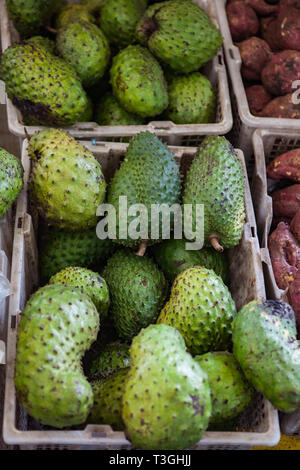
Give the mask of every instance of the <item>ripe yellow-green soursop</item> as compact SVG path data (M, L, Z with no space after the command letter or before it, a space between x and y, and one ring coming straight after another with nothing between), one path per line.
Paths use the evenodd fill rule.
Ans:
M0 148L0 219L11 206L19 194L23 187L23 167L19 159L2 148Z
M57 16L55 22L55 28L59 29L74 21L83 20L94 24L96 23L96 19L92 13L89 10L86 5L76 4L70 4L65 6L61 10Z

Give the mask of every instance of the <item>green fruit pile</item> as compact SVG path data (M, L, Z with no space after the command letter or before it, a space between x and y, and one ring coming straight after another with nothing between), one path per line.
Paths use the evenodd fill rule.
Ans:
M0 62L0 78L5 82L7 95L21 112L25 125L69 126L78 122L93 121L102 126L113 126L146 124L154 119L172 120L175 124L214 123L216 118L216 90L207 77L202 74L201 67L214 58L224 41L219 31L205 11L190 0L171 0L148 5L147 0L83 0L77 4L46 0L8 0L7 6L10 17L22 40L12 45L2 54Z
M22 313L18 335L15 383L17 396L25 411L44 426L61 429L96 424L109 425L113 431L123 431L136 449L173 450L193 447L209 431L235 430L254 403L257 393L263 393L280 411L291 412L300 408L300 349L296 336L295 315L291 307L283 301L259 301L255 298L238 312L230 290L230 275L226 252L240 243L246 216L244 198L245 183L242 165L232 146L224 136L206 137L199 147L186 176L181 175L179 165L170 149L157 137L148 132L137 134L131 141L118 167L109 180L105 181L101 166L92 153L63 130L49 128L35 134L27 145L32 164L30 180L30 202L39 215L39 261L41 285L30 297ZM147 238L139 233L132 239L130 229L134 217L126 217L118 205L119 197L126 197L128 206L141 205L148 209L155 204L181 207L185 199L194 209L197 204L204 204L204 248L188 251L185 240L174 238L175 215L169 239L162 236L163 218L157 218L155 236L150 229ZM98 218L97 206L108 201L117 218L116 232L122 224L125 235L101 239L95 225L110 218ZM195 222L195 211L191 209L189 222ZM150 228L149 213L144 220L146 229Z

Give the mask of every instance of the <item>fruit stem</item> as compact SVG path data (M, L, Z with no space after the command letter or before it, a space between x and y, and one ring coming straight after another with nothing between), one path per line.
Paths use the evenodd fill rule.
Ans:
M54 28L53 28L50 26L46 26L45 29L52 33L56 35L58 32L58 30Z
M147 241L142 241L137 252L136 253L137 256L144 256L145 253L147 248Z
M223 252L224 250L224 248L220 245L219 240L220 242L220 236L218 234L214 233L208 237L211 244L214 249L219 252Z

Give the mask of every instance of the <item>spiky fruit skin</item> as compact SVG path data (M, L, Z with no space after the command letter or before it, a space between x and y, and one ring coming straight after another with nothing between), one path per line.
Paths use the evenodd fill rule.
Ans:
M108 126L129 125L140 125L144 123L144 119L139 116L132 114L128 112L122 107L114 96L109 92L108 92L101 97L96 106L95 115L95 121L100 125Z
M9 15L13 22L15 27L23 39L35 34L47 23L53 12L57 9L59 2L50 0L7 0L6 3Z
M44 130L42 135L43 139L38 136L34 142L31 138L28 148L29 154L35 154L36 158L31 172L30 183L33 198L39 213L48 223L62 229L73 230L82 230L95 227L98 219L96 213L98 206L103 203L105 197L106 183L99 163L91 152L89 151L66 132L60 130L56 132L60 143L53 140L54 130Z
M162 310L157 320L158 324L166 324L177 328L184 338L188 349L191 354L203 354L210 351L229 350L231 346L231 339L232 331L231 324L236 315L236 309L235 304L228 289L225 285L220 277L216 275L214 271L198 266L194 266L186 269L177 276L172 286L170 298Z
M201 439L208 425L211 409L210 392L207 375L193 358L187 353L183 338L176 329L166 325L150 325L134 338L130 351L131 366L125 386L122 417L126 427L126 431L133 445L141 449L158 450L172 450L188 448L192 446Z
M113 59L110 71L110 81L114 95L123 107L129 112L145 118L155 116L160 114L168 107L168 97L166 81L162 70L159 64L152 54L144 47L137 45L130 45L118 53Z
M19 194L23 187L23 167L19 159L2 148L0 146L0 219L11 206Z
M61 10L57 16L55 23L55 28L59 29L75 21L81 20L89 22L95 25L96 20L93 14L89 10L86 5L76 4L67 5Z
M60 271L49 279L49 284L59 283L68 286L78 288L87 295L89 296L99 312L102 320L106 317L109 306L109 291L105 280L97 273L86 268L78 267L69 267Z
M81 2L91 13L95 13L99 12L103 5L105 0L82 0Z
M156 321L158 315L166 298L167 292L167 282L163 274L152 260L146 256L140 257L130 250L124 248L116 252L108 261L103 273L103 276L108 284L111 300L110 312L113 318L115 326L120 337L126 341L130 341L141 329Z
M196 216L195 209L197 204L204 204L204 241L206 246L210 246L210 236L214 234L223 248L230 248L236 246L239 242L242 236L245 219L245 204L244 200L245 180L241 161L239 160L231 143L224 136L209 136L204 139L200 145L198 152L191 165L186 177L183 198L183 204L192 204L193 210L192 222L193 230L196 230Z
M198 70L204 64L213 58L221 47L223 39L219 31L204 10L197 5L188 0L171 0L167 2L157 3L149 7L141 20L138 24L136 33L137 37L141 44L147 45L151 52L161 61L167 64L173 69L184 74Z
M99 315L96 308L88 296L76 289L58 284L53 284L41 288L33 294L27 303L22 313L18 334L15 381L17 395L27 413L45 425L61 428L84 423L93 404L93 394L91 386L83 374L81 366L81 360L85 352L96 339L99 328Z
M161 240L162 236L162 223L161 216L157 217L157 225L155 225L155 220L150 221L151 209L151 205L159 205L166 204L170 207L174 204L179 204L180 200L181 186L181 179L179 170L179 166L170 150L155 136L149 132L143 132L138 134L131 140L126 152L126 158L121 164L120 168L116 171L108 187L107 202L113 205L116 211L116 238L112 239L116 243L134 248L140 245L143 240L147 240L147 244L150 245ZM135 217L131 215L126 216L125 212L120 209L119 197L126 196L128 208L135 204L142 204L148 209L148 219L142 218L148 233L143 234L135 239L130 236L129 229L131 224ZM123 227L126 227L127 235L123 234Z
M238 363L232 353L226 351L222 352L209 352L203 355L194 357L201 367L207 374L211 392L212 406L212 411L210 419L210 427L215 424L218 425L235 418L247 408L251 403L255 395L255 391L245 377Z
M85 87L89 87L93 85L102 78L108 66L110 58L110 49L108 41L102 31L95 25L91 23L83 21L78 21L67 24L59 30L56 39L56 45L59 55L67 61L75 69L78 76Z
M46 37L40 36L33 36L26 40L28 41L25 42L32 44L45 48L49 53L55 54L55 50L56 46L55 45L55 41Z
M300 403L300 349L296 335L295 316L292 308L283 301L266 301L262 303L256 300L244 306L237 315L233 323L233 353L250 383L259 391L263 393L276 409L283 412L289 413L299 409Z
M108 2L104 2L100 12L99 23L101 28L110 42L119 48L123 48L135 42L135 32L136 26L146 9L147 5L147 0L111 0Z
M209 269L213 269L217 275L219 275L226 283L228 271L228 266L226 257L224 253L217 253L213 248L203 248L200 250L186 250L185 246L188 241L184 240L170 239L154 245L151 249L155 259L169 281L173 283L177 275L187 268L194 265L202 266Z
M88 423L97 424L103 424L110 425L114 431L124 431L124 425L122 417L122 402L125 386L130 368L125 368L117 371L113 374L104 379L92 382L92 386L94 397L94 404L88 419Z
M71 125L79 121L90 109L90 103L87 95L73 68L61 58L56 56L39 46L27 43L28 44L14 44L6 49L1 57L0 68L0 75L5 84L7 95L27 119L33 119L42 125L65 126Z
M193 72L192 74L176 76L168 83L169 105L165 113L165 118L172 121L176 124L211 123L215 121L216 109L216 94L209 80L204 75L199 72Z
M119 370L126 368L130 366L130 362L129 345L116 341L106 345L100 352L98 357L94 359L90 367L89 372L89 377L94 381L103 379L114 373Z
M115 246L110 240L100 240L97 236L95 228L88 230L74 232L62 231L56 229L52 231L47 240L40 248L39 257L40 274L42 282L48 282L51 276L65 268L72 266L79 266L88 268L98 266L105 263L106 259L113 253Z

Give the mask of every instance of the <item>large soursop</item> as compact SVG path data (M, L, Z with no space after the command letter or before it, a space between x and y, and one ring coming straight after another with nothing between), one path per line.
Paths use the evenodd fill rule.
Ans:
M26 412L43 424L59 428L80 424L85 422L93 404L93 394L91 386L83 374L81 360L85 352L96 339L99 328L99 315L96 308L88 296L76 289L58 284L53 284L41 288L33 294L27 303L22 313L18 334L15 381L16 393Z
M184 338L188 349L193 354L201 354L211 351L226 350L231 347L231 343L232 329L231 325L233 320L236 315L236 309L235 304L228 289L225 285L220 277L216 275L214 271L198 266L193 266L182 271L175 280L172 286L170 298L162 310L156 322L170 325L178 329Z
M90 102L74 69L61 58L54 55L43 47L28 43L26 44L14 44L6 49L1 57L0 68L0 77L5 83L6 91L8 96L26 119L33 119L35 123L57 126L68 126L83 120L90 120L92 111Z
M131 367L125 385L122 416L130 439L135 447L153 450L157 449L168 450L184 449L192 446L200 440L208 425L211 411L211 405L210 390L207 375L186 350L183 338L176 329L166 325L150 325L135 337L130 348L130 355Z
M214 57L222 45L222 37L219 31L204 10L194 3L189 0L171 0L166 2L156 3L148 8L143 17L137 26L137 37L141 44L148 47L153 54L161 61L180 73L189 73L197 70L204 64Z
M33 167L31 173L30 187L39 213L49 223L62 229L73 230L82 230L97 226L97 219L96 213L98 206L104 202L106 185L100 165L92 153L64 131L56 130L57 142L53 139L54 129L46 130L31 139L28 148L29 155L34 155Z

